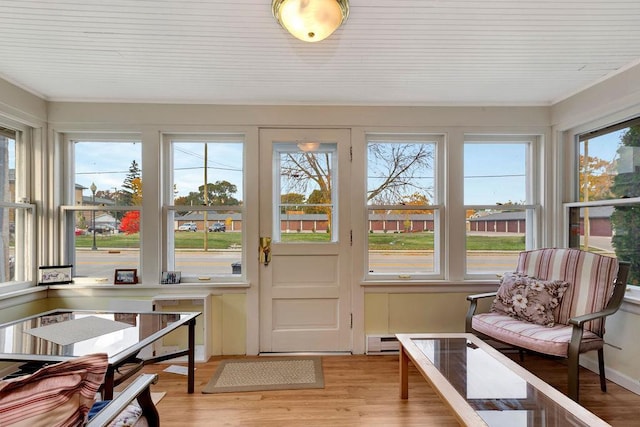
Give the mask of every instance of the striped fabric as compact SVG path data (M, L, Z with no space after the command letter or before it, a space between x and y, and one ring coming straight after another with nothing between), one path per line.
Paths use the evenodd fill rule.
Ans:
M0 382L0 426L31 427L79 426L83 424L87 414L95 399L96 394L104 380L108 362L106 354L94 354L47 366L32 374Z
M554 313L557 323L567 325L569 318L602 310L606 305L612 294L618 270L618 263L617 259L575 249L561 248L548 248L521 252L516 271L538 279L566 281L570 284L559 306ZM585 324L585 331L591 331L600 336L604 334L604 322L602 318Z
M548 327L520 320L500 313L492 312L473 315L472 326L474 330L498 340L515 346L529 349L541 353L563 357L567 357L569 343L571 339L572 327L560 324L553 327ZM603 339L592 332L586 330L583 335L580 351L583 352L600 349L603 345Z

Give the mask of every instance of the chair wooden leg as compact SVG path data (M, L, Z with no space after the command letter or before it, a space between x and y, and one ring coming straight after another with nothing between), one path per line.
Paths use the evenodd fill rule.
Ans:
M519 351L519 359L522 364L524 361L524 350L520 348Z
M573 325L572 335L568 350L568 396L572 399L577 402L579 401L579 362L580 348L583 332L582 325Z
M575 355L570 355L568 359L568 396L573 400L577 402L579 401L579 356L576 351Z
M604 349L602 348L598 350L598 360L600 379L601 390L606 393L606 379L605 374L604 353Z

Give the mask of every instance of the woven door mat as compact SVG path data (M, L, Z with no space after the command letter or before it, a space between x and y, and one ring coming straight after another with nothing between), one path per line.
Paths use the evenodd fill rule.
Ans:
M221 361L215 373L202 392L207 393L219 393L276 390L305 389L324 388L324 382L321 356L311 357L268 357L245 359L228 359Z

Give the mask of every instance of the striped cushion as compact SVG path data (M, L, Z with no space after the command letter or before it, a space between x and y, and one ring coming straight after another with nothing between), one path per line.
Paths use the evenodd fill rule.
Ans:
M104 380L108 363L106 354L94 354L47 366L32 374L0 382L0 426L31 427L77 426L83 424L87 414L95 399L96 394Z
M507 315L493 312L473 315L472 326L474 330L508 344L529 349L540 353L564 357L568 356L568 346L571 339L572 327L558 324L552 327L548 327L516 319ZM603 339L589 331L584 331L580 352L595 350L603 347Z
M617 259L575 249L548 248L522 252L519 257L516 271L542 280L563 280L570 284L559 306L554 314L557 323L566 325L570 318L581 315L596 312L604 309L612 294L618 270L618 263ZM604 321L600 319L585 324L585 330L592 331L601 336L604 332Z

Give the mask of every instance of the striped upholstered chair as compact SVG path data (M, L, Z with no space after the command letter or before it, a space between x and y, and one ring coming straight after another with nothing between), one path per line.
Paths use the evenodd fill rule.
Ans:
M0 380L0 426L31 427L48 426L75 427L79 426L100 427L118 425L129 425L155 427L159 425L158 413L151 399L149 386L158 376L149 374L142 375L124 389L119 396L108 402L102 402L101 408L90 422L86 423L87 417L96 403L96 396L103 383L108 364L107 354L92 354L45 366L33 373L6 380ZM137 398L138 405L131 404Z
M522 252L519 257L516 271L504 276L499 290L495 292L469 296L470 305L466 320L466 331L517 347L543 354L568 358L568 395L578 402L579 374L579 353L596 350L598 354L601 387L602 391L606 391L603 344L605 318L617 311L623 300L630 263L620 262L614 258L575 249L548 248ZM547 296L547 300L554 300L556 304L547 307L553 317L552 321L535 323L529 318L507 310L500 303L500 294L504 295L509 281L521 290L549 286L560 290L555 299ZM487 297L495 298L491 310L486 313L476 313L478 301Z

